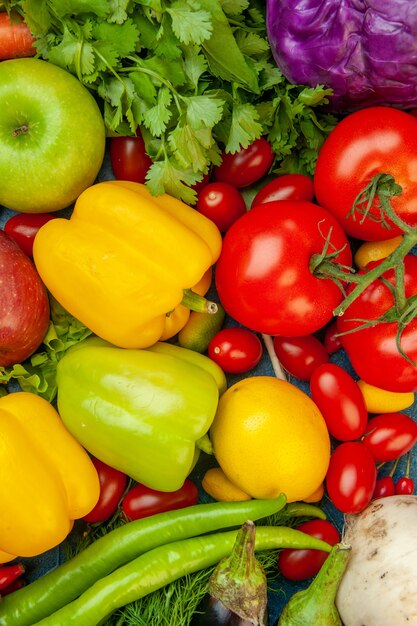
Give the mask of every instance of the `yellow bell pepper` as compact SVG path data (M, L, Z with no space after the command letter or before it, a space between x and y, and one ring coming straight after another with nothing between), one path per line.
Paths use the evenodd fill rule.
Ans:
M153 197L144 185L125 181L106 181L89 187L79 196L70 219L57 218L42 226L35 239L33 255L38 272L49 291L64 308L100 337L119 347L130 348L146 348L163 337L167 315L183 301L184 291L195 286L219 257L222 241L221 234L213 222L188 205L166 194Z
M100 490L98 475L88 454L68 431L54 407L41 397L27 392L16 392L0 398L0 561L5 562L17 557L33 557L55 547L65 539L72 528L74 520L82 517L92 510L98 499Z

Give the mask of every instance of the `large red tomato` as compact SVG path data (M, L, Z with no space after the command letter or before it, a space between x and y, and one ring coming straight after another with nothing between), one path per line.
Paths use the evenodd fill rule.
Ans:
M339 122L324 143L318 157L314 179L315 192L318 203L336 216L348 234L361 240L382 240L400 234L401 230L390 222L391 228L383 227L380 218L380 209L376 199L365 219L362 213L350 214L356 197L377 174L390 174L403 189L400 194L392 198L391 204L397 215L410 225L417 226L417 118L407 113L390 107L371 107L351 114Z
M260 205L237 220L226 233L216 271L216 283L218 295L227 313L242 325L258 332L274 335L296 336L309 334L319 329L331 319L333 310L342 299L342 292L331 279L318 277L313 267L314 255L320 255L328 244L328 252L336 254L332 260L349 266L351 262L351 251L346 236L335 218L321 207L307 201L276 201Z
M404 326L401 334L400 345L407 358L400 353L397 343L399 324L407 321L406 317L402 317L400 322L391 317L392 322L388 320L358 330L366 320L376 320L390 311L390 315L399 317L405 312L394 310L394 298L390 285L396 285L394 270L389 270L376 280L351 304L337 321L337 325L342 345L345 349L358 376L371 385L394 392L413 392L417 390L417 319L413 313L413 302L408 303L411 305L408 321ZM411 298L417 296L417 257L407 254L404 261L405 298Z

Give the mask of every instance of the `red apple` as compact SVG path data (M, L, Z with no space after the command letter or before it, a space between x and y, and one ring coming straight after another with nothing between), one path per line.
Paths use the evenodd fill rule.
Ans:
M9 366L23 361L33 354L42 342L48 329L49 321L49 302L47 292L33 263L20 248L4 231L0 230L0 366Z

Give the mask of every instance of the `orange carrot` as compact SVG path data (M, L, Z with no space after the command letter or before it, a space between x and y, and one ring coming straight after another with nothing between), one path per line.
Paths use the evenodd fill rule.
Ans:
M0 60L22 57L28 57L36 55L36 50L33 45L35 40L26 24L21 16L14 12L9 15L7 12L0 12Z

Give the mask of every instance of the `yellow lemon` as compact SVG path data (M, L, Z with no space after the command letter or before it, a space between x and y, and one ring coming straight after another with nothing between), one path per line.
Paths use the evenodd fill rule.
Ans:
M217 412L210 431L215 457L229 480L244 492L255 498L273 498L284 492L289 502L300 500L308 497L319 488L325 477L330 459L330 439L325 422L317 406L306 393L290 383L270 376L247 377L229 388L220 399Z

